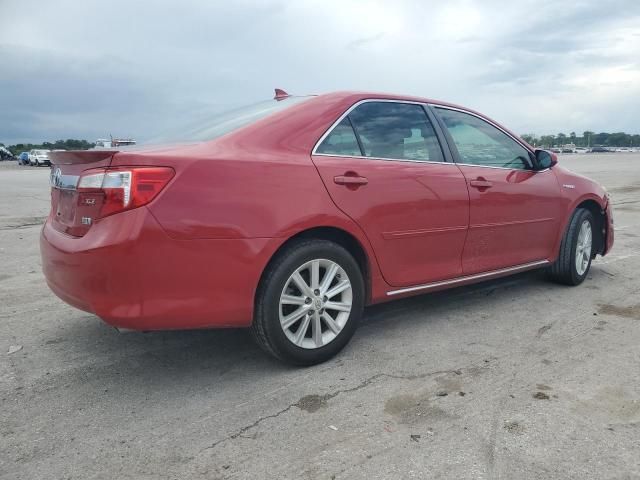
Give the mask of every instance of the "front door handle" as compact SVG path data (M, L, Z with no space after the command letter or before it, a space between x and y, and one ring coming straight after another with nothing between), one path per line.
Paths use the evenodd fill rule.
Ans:
M493 183L481 177L478 178L474 180L469 181L470 186L480 189L492 188Z
M334 176L334 183L341 185L364 185L368 184L368 180L366 177L356 176L350 176L345 175L341 176Z

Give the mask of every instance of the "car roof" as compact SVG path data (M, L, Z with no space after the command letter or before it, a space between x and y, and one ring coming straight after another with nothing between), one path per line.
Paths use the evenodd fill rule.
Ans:
M493 124L530 147L531 151L535 149L523 140L520 136L498 122L483 114L470 108L453 103L424 97L378 92L356 91L339 91L320 95L316 97L328 99L341 100L352 105L363 100L392 100L430 104L436 106L448 107L465 111L473 114Z
M366 91L338 91L330 93L317 95L319 97L330 97L341 98L345 100L354 100L354 103L363 100L371 100L375 99L388 100L395 100L400 101L424 103L461 109L484 116L478 112L466 107L452 103L425 97L397 94L393 94L384 92Z
M191 143L187 142L163 145L162 153L166 155L193 156L212 152L210 145L215 145L215 154L234 155L236 159L244 158L255 159L255 152L272 151L277 158L283 158L283 151L289 154L308 154L317 142L349 108L363 100L392 100L421 103L454 108L471 113L495 125L527 145L520 137L495 121L474 110L451 103L417 96L361 91L338 91L316 95L305 95L306 101L294 104L287 108L214 139L202 142ZM139 146L138 154L145 154L153 149L154 155L158 155L157 148L152 145ZM286 97L279 100L286 102Z

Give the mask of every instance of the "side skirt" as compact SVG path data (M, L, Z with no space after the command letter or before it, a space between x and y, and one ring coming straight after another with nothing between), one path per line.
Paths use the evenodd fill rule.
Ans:
M387 296L399 295L419 291L427 291L433 289L437 289L485 280L497 277L508 275L545 266L551 264L547 259L514 266L492 271L471 275L459 277L452 279L435 282L388 291Z

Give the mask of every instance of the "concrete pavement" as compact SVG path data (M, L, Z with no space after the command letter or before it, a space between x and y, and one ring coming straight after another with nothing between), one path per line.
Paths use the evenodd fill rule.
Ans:
M584 285L572 289L550 283L538 272L368 308L360 328L345 352L326 364L306 369L289 368L263 355L243 330L119 334L95 317L65 305L48 290L41 273L38 246L39 224L49 209L48 170L0 164L0 479L62 478L248 478L334 479L406 478L640 478L640 154L590 155L561 156L561 164L602 182L612 193L615 206L616 244L610 256L596 260ZM9 355L10 346L23 346Z

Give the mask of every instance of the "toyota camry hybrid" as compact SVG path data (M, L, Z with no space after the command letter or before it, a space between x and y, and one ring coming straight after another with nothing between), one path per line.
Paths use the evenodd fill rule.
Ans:
M344 92L313 96L293 96L279 89L274 99L212 118L162 146L50 153L52 209L40 235L44 274L52 291L69 304L96 315L117 328L144 331L248 326L264 350L284 361L301 365L319 363L338 353L353 335L365 305L467 284L537 268L546 269L550 278L566 285L579 285L587 276L592 259L611 250L614 236L611 202L603 186L562 168L554 154L533 148L516 135L480 113L448 103L414 97L353 92Z

